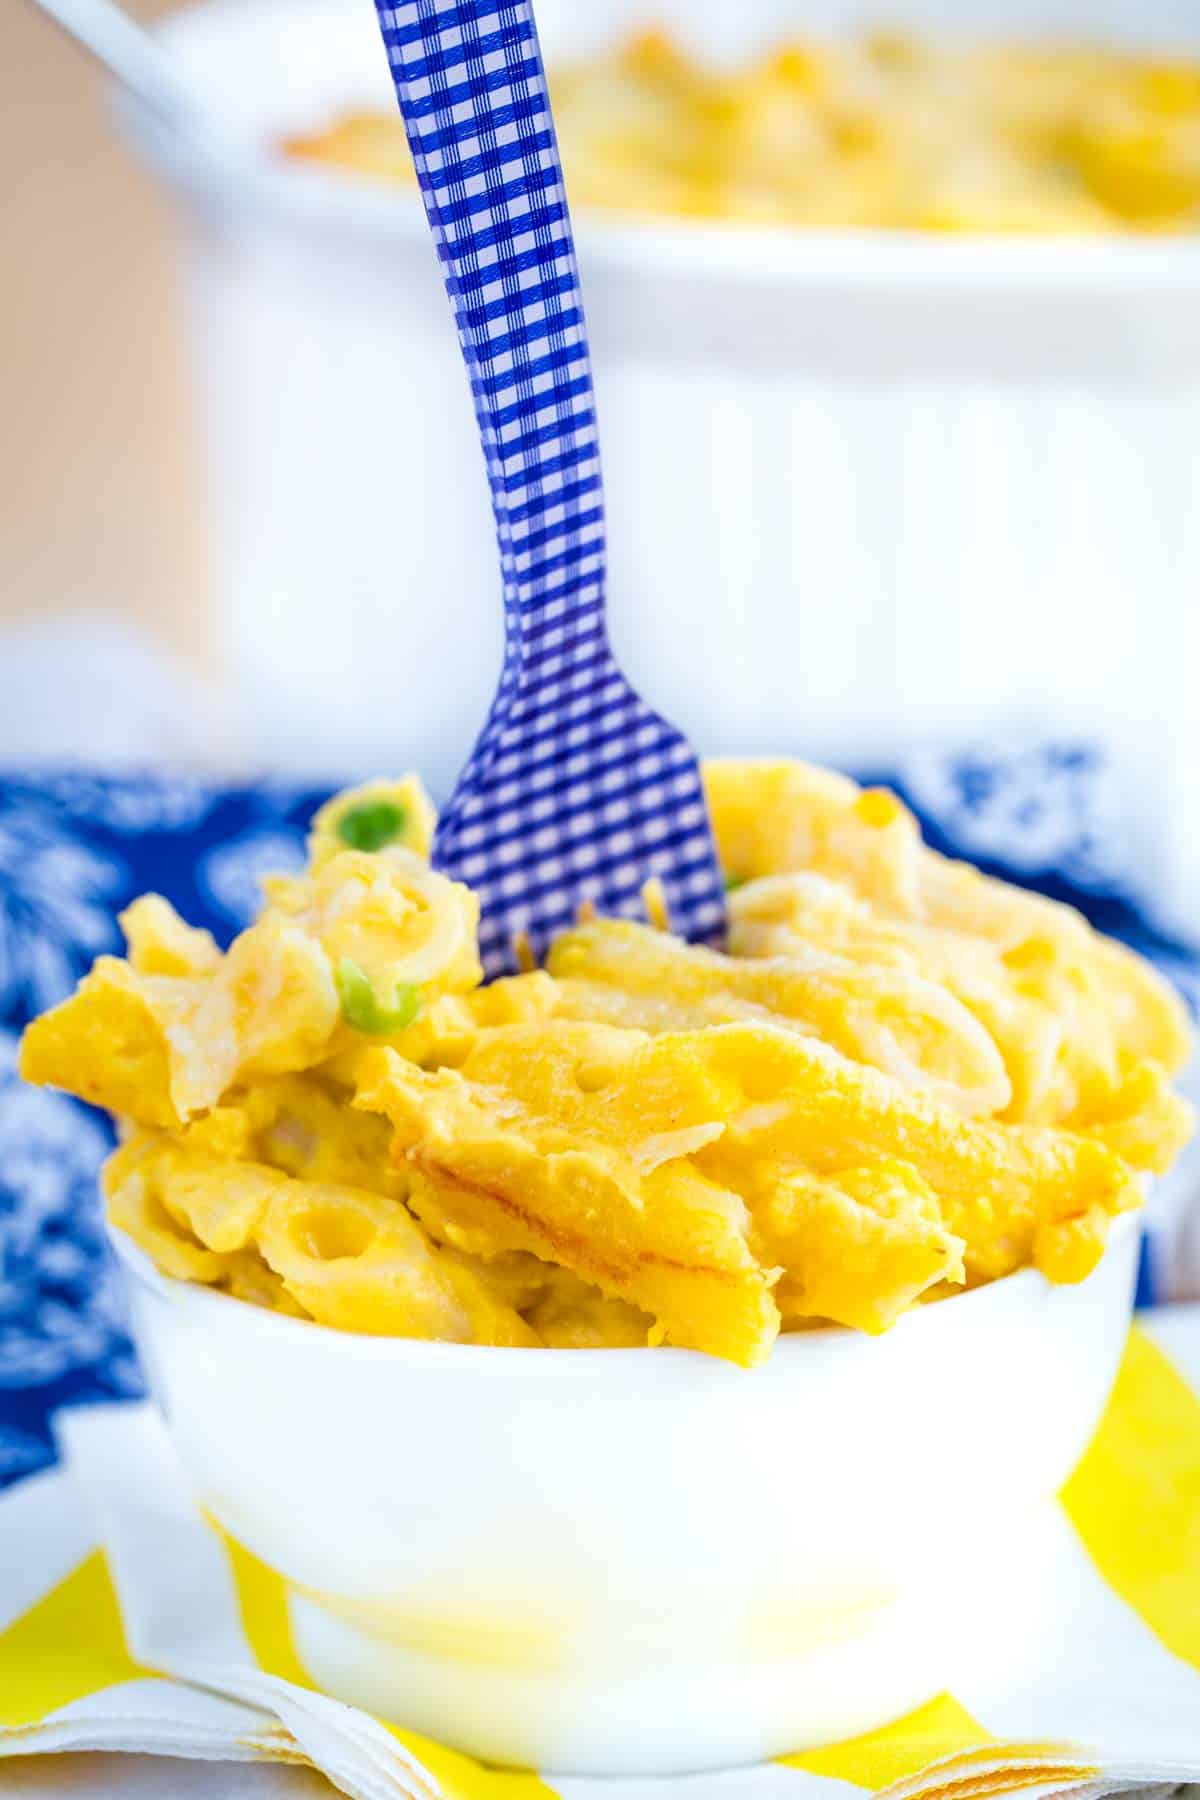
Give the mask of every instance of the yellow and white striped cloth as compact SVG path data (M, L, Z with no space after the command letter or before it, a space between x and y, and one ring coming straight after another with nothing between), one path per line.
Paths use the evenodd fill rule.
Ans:
M681 1779L611 1781L496 1771L314 1692L292 1648L283 1582L198 1514L157 1417L148 1407L92 1408L63 1417L63 1465L18 1486L0 1502L0 1757L90 1749L130 1750L178 1756L310 1763L356 1800L827 1800L884 1789L897 1800L970 1800L999 1794L1097 1796L1124 1788L1200 1780L1200 1307L1165 1309L1135 1328L1103 1427L1045 1525L1019 1606L1021 1655L987 1675L978 1672L912 1716L868 1736L750 1770ZM970 1572L963 1571L963 1606L971 1606Z

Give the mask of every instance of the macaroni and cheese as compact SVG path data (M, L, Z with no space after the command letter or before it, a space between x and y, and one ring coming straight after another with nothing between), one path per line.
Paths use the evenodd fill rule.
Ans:
M969 44L883 30L844 40L789 42L740 68L709 67L661 32L638 33L605 54L551 70L550 81L569 194L574 204L618 213L671 215L807 227L855 227L932 231L1086 233L1193 230L1200 210L1200 63L1080 45ZM414 179L402 123L396 112L349 111L325 128L284 141L286 155L337 166L366 178L409 183Z
M1140 1204L1144 1176L1167 1167L1190 1133L1190 1113L1169 1082L1190 1049L1182 1007L1154 970L1068 909L932 853L896 798L800 763L714 762L705 771L714 829L730 885L730 931L724 949L694 947L647 923L588 917L554 943L542 967L483 986L474 895L429 866L433 810L414 778L349 791L317 814L305 874L268 880L261 916L224 951L151 895L126 911L127 958L101 957L75 994L26 1029L22 1073L111 1110L122 1139L104 1175L110 1217L169 1275L218 1287L242 1300L343 1329L500 1346L684 1345L753 1366L781 1331L830 1321L878 1333L907 1309L1031 1264L1058 1283L1082 1280L1097 1263L1113 1217Z

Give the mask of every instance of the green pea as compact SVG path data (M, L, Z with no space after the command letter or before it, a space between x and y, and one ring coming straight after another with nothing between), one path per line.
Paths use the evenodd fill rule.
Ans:
M351 848L366 852L375 852L402 836L408 822L405 810L394 802L382 800L360 804L347 810L337 821L336 830L341 840Z
M403 1029L415 1020L421 1009L421 996L416 986L400 983L396 984L391 1006L382 1007L366 972L351 958L342 958L335 969L335 982L343 1015L352 1029L368 1035L389 1035Z
M724 880L724 884L726 892L732 892L739 888L746 883L747 877L734 874L726 874Z

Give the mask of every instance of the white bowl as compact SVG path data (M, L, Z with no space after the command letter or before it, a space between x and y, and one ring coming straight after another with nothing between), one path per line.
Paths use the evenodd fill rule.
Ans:
M992 1635L988 1596L1013 1581L1037 1515L1071 1470L1099 1419L1125 1340L1139 1236L1136 1219L1121 1219L1100 1267L1079 1287L1054 1287L1030 1270L910 1314L879 1340L835 1328L787 1336L753 1373L683 1350L540 1351L495 1349L353 1336L288 1318L164 1277L117 1231L113 1236L131 1286L137 1342L199 1499L231 1534L287 1579L297 1653L325 1691L491 1761L572 1772L650 1773L723 1767L849 1736L896 1717L940 1692Z
M1200 890L1200 836L1184 827L1200 732L1193 687L1200 646L1193 577L1200 564L1200 242L798 233L665 221L607 227L583 216L577 222L606 468L614 638L639 685L707 751L870 758L931 731L971 734L1010 724L1107 736L1158 800L1136 810L1149 875ZM213 0L168 19L163 39L249 147L211 167L140 114L126 112L138 148L184 199L198 383L211 446L222 638L259 754L291 767L420 766L447 792L489 701L502 645L497 570L482 459L437 264L416 196L255 153L358 102L395 106L370 0ZM719 52L795 25L795 6L756 0L732 9L679 0L537 0L548 57L612 35L637 15L667 16ZM1200 12L1190 0L975 0L970 29L1011 34L1031 29L1161 40L1200 52ZM873 0L812 0L804 29L837 28L878 12ZM956 0L908 0L888 15L961 30Z

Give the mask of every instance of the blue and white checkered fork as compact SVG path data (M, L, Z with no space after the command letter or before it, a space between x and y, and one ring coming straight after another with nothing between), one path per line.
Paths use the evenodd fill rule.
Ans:
M646 879L659 877L674 929L697 940L716 936L724 919L724 892L695 756L687 742L631 689L609 648L605 620L605 528L594 403L581 294L544 71L529 0L404 0L397 6L377 0L381 28L471 382L492 492L502 571L506 627L503 671L488 719L437 830L436 865L474 888L482 900L481 955L490 975L512 968L514 941L523 934L538 952L586 900L604 914L637 914Z

